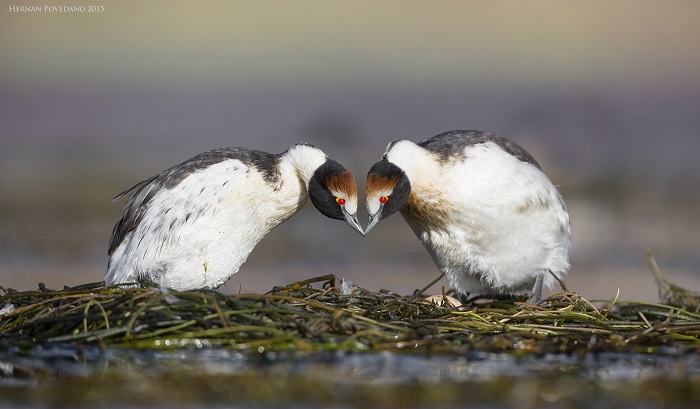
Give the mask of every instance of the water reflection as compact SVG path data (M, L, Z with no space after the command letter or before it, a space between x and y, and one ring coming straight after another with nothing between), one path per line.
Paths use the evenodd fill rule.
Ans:
M636 354L590 354L585 356L555 355L516 357L511 355L475 352L457 356L434 356L388 353L284 353L265 351L245 353L212 346L203 341L191 348L141 351L113 348L102 350L96 347L77 348L73 345L34 348L29 355L11 347L0 352L0 400L5 408L83 407L150 408L190 407L195 408L226 407L246 408L377 407L397 408L418 407L460 407L466 404L475 408L617 408L662 407L671 403L684 407L697 407L700 384L700 356L677 349L663 349L654 355Z
M3 386L34 385L38 379L48 377L90 377L108 372L125 373L136 371L157 374L185 371L192 374L224 375L237 375L252 371L299 376L311 373L322 373L325 379L341 382L357 382L381 384L404 384L416 382L444 382L491 381L503 377L527 378L540 376L567 375L590 380L625 380L667 376L700 378L700 356L677 348L666 348L654 354L603 353L581 356L557 354L521 357L505 354L474 352L458 356L436 356L389 353L355 353L345 352L323 353L305 353L266 351L261 347L258 352L246 353L213 346L205 339L189 348L168 350L134 350L115 348L100 349L96 347L75 348L71 345L63 346L37 347L29 354L22 353L14 347L0 353L0 370Z

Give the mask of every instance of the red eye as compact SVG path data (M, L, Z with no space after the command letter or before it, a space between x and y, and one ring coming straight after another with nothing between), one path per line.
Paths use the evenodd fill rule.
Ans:
M388 200L388 196L381 196L379 199L380 203L386 203Z
M343 205L347 202L346 201L344 198L338 197L337 196L336 201L339 205Z

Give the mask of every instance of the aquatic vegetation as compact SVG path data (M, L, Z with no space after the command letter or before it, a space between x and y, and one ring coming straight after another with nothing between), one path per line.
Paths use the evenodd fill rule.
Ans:
M93 343L101 347L107 346L154 349L220 347L246 351L389 351L407 353L449 354L471 351L502 352L520 355L559 353L619 352L654 353L663 348L684 352L700 352L700 317L697 294L670 285L662 294L671 294L661 303L617 300L588 300L562 286L563 291L554 294L537 305L529 304L522 299L477 301L455 308L448 303L428 302L388 292L374 292L355 287L350 290L333 276L322 276L275 288L265 294L222 294L214 291L164 292L151 288L131 288L93 283L52 292L41 285L38 291L18 292L1 288L6 293L0 297L0 345L30 348L38 344L55 343Z
M525 298L505 300L474 300L456 308L435 295L428 301L385 291L371 292L329 275L273 288L269 293L224 295L215 291L163 292L153 288L131 288L95 283L54 291L40 285L38 291L19 292L0 287L0 398L8 407L84 406L99 405L164 407L183 406L183 402L203 407L214 404L265 407L337 406L342 407L456 407L468 402L479 407L598 407L637 408L651 401L679 407L697 407L699 387L697 357L700 350L700 314L691 306L699 304L696 294L663 280L662 303L612 300L588 300L565 288L536 305L525 303Z
M651 251L647 251L647 258L648 264L657 285L660 299L667 304L680 307L688 311L697 313L700 312L700 293L689 290L672 283L661 271Z

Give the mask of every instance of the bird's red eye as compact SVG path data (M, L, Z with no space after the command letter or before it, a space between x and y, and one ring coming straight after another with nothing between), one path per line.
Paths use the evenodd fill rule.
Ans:
M338 197L337 196L336 201L339 205L343 205L347 202L346 201L344 198Z
M388 200L388 196L381 196L379 199L380 203L386 203Z

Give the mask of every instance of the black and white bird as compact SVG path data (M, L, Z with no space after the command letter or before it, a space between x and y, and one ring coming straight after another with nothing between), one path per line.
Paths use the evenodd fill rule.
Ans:
M299 211L309 198L316 208L326 217L345 221L359 233L365 235L357 219L357 190L353 175L338 163L328 158L324 152L310 144L297 144L279 155L245 148L222 148L199 154L141 182L117 196L114 201L131 194L112 233L108 253L110 257L105 281L107 285L139 282L145 279L174 290L213 289L220 287L239 269L258 242L272 229Z
M556 281L549 272L561 278L569 267L571 240L569 216L563 199L532 156L524 149L508 139L480 131L450 131L418 143L405 140L391 142L381 160L372 166L367 176L366 191L366 204L370 219L365 230L365 235L381 220L399 211L430 254L451 287L458 293L501 296L532 291L531 301L540 299L543 283L549 287Z

